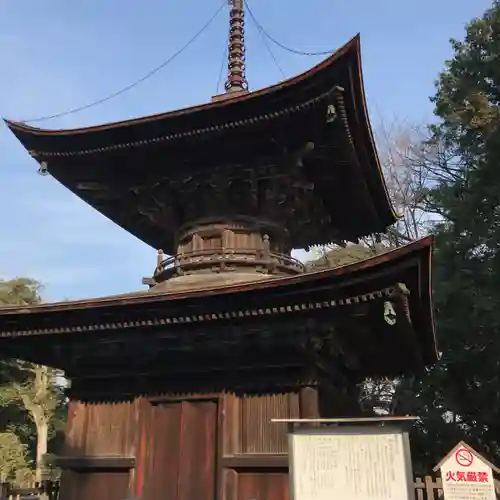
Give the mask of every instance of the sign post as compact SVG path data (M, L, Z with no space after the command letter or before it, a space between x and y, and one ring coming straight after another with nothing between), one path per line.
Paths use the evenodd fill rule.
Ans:
M443 493L446 500L496 500L495 488L493 472L500 472L497 468L464 442L460 442L435 466L434 471L440 470L442 481Z
M413 421L413 417L387 418L297 420L287 420L290 425L289 440L289 451L290 491L292 500L331 500L337 498L344 500L414 500L413 477L408 436L408 431L399 425L402 420Z

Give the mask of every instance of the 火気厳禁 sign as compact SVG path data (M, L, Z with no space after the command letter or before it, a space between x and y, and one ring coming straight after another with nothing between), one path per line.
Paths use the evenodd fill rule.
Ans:
M445 500L496 500L494 477L493 472L500 472L496 467L469 446L463 442L460 442L446 455L434 469L435 470L439 469L441 473L443 492Z

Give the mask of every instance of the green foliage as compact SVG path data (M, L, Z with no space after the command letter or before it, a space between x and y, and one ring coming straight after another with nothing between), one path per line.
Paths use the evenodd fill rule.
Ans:
M49 441L48 451L57 451L52 445L61 445L61 430L65 417L65 401L63 389L58 381L61 374L53 369L43 366L12 359L2 359L0 363L0 432L10 433L16 436L28 448L32 461L41 462L41 455L47 451L47 437ZM40 292L42 287L37 281L26 278L17 278L9 281L5 280L0 280L0 307L12 305L33 305L41 302ZM36 461L37 450L39 457Z
M31 305L41 303L41 298L40 294L43 288L41 284L35 280L27 278L18 277L12 280L4 280L0 279L0 305L8 306L9 305Z
M5 482L15 480L17 471L28 468L29 460L27 454L27 446L22 443L17 435L11 432L0 432L0 481Z
M452 40L454 56L440 76L434 101L436 114L441 122L432 128L434 141L442 143L460 160L452 176L437 184L430 194L446 220L438 227L434 265L434 294L437 328L443 357L439 363L421 378L404 381L398 390L398 412L421 415L422 423L414 430L413 447L417 472L427 472L461 438L485 452L494 462L500 460L500 171L500 63L500 2L494 2L493 6L481 17L468 24L464 41Z
M355 245L351 245L344 247L336 247L329 250L325 250L321 256L307 264L307 269L310 271L314 271L338 267L354 263L355 262L367 259L384 252L388 250L387 248L381 246L371 247L359 244Z
M500 68L498 62L500 51L500 13L499 2L495 1L491 9L487 10L482 17L472 20L467 27L464 41L451 40L455 58L446 62L446 69L440 76L437 86L437 92L433 100L435 104L435 113L442 120L435 130L451 144L457 147L461 153L474 163L478 157L482 158L489 146L489 141L496 135L499 112Z

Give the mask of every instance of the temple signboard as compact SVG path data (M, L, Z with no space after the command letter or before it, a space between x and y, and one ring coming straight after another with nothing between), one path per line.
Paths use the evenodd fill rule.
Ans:
M460 442L448 453L434 469L436 472L439 468L441 475L443 492L445 500L496 500L495 486L493 472L498 472L497 468L464 442Z
M407 432L392 426L372 426L368 427L354 426L323 428L299 428L290 433L290 452L291 488L293 500L330 500L335 497L345 500L396 500L413 499L413 482L409 444Z

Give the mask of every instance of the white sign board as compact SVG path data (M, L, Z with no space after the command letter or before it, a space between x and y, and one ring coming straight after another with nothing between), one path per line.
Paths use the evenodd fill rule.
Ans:
M396 428L384 427L357 427L315 428L311 429L299 428L290 434L290 471L291 491L293 500L413 500L414 495L410 453L407 433Z
M465 446L461 443L447 456L440 466L444 496L446 500L496 500L495 488L493 475L491 467L484 461L470 447Z

